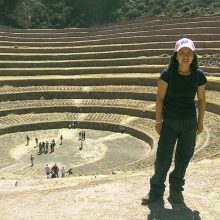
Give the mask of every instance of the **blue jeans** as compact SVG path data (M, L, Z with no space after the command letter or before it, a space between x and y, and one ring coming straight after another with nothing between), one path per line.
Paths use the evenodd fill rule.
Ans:
M165 188L165 182L167 175L167 173L170 168L172 161L174 148L177 141L175 156L175 166L174 170L169 174L170 193L178 193L184 191L183 187L185 183L184 177L190 160L194 153L196 136L197 128L197 120L196 118L181 120L165 119L164 118L161 133L159 140L158 145L155 164L155 172L153 176L150 181L151 188L150 192L154 194L158 194L163 195Z

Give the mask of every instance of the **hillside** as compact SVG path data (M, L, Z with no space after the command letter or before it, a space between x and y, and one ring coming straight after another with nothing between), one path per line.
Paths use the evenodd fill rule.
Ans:
M2 25L20 28L58 28L81 27L88 27L100 25L105 25L110 23L133 19L140 17L157 17L166 16L175 18L176 17L187 17L220 15L220 2L217 0L183 0L185 1L169 0L165 1L161 0L97 0L93 1L89 0L42 0L0 0L0 25Z

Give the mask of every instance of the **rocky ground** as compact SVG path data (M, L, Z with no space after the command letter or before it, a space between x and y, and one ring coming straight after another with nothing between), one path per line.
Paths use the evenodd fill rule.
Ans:
M175 205L167 200L168 194L167 190L163 202L154 203L146 207L141 205L141 198L149 191L149 179L153 172L152 167L144 171L123 173L119 173L115 175L101 176L88 176L54 179L24 179L17 182L14 180L0 180L0 212L1 220L22 220L26 219L37 220L48 220L55 219L59 220L68 219L85 219L116 220L120 219L127 220L140 220L144 219L153 220L159 219L168 220L191 220L195 219L210 220L218 220L220 217L220 179L219 175L220 169L220 158L216 158L211 160L206 159L199 162L193 162L191 163L186 176L185 199L185 204L181 205Z

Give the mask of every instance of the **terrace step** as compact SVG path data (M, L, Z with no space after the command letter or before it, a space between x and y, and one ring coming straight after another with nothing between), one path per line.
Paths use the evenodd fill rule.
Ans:
M147 20L144 21L140 23L135 23L135 21L129 25L121 25L121 27L119 27L119 25L114 26L100 27L95 27L97 28L92 27L87 29L83 29L77 28L73 29L69 28L65 29L43 29L33 30L35 29L27 30L7 29L1 28L2 31L0 33L1 36L17 36L32 37L37 35L41 35L45 37L64 37L73 36L78 37L93 36L98 34L101 35L111 34L118 33L132 32L136 31L136 32L144 30L159 30L164 28L169 29L179 28L206 27L218 27L220 22L219 18L217 17L216 16L216 20L208 21L207 20L203 21L188 21L184 22L184 21L179 22L177 21L174 23L165 23L165 25L161 19L161 23L155 24L151 23L147 23Z
M13 54L20 53L31 53L36 54L41 53L75 53L94 52L113 51L113 50L117 51L122 50L130 50L151 49L172 48L175 43L174 41L170 42L166 41L168 42L152 42L148 43L132 44L128 44L108 45L98 46L88 47L90 46L84 47L32 47L18 47L0 46L1 53L9 53ZM196 46L196 48L202 49L209 48L218 48L220 44L220 40L218 41L197 41L195 42Z
M148 28L144 28L140 31L135 30L135 32L130 32L120 33L119 29L117 33L109 34L100 34L100 36L97 32L94 36L87 36L78 37L72 36L62 37L58 37L55 34L56 37L47 37L43 35L33 35L33 37L29 37L25 35L17 36L1 36L1 32L0 35L0 41L4 41L29 42L41 42L39 41L48 42L58 42L73 41L77 42L77 41L81 42L82 40L87 42L95 40L100 40L116 38L122 38L144 36L148 35L149 36L161 34L162 35L174 35L197 34L205 34L203 33L210 34L220 34L220 29L217 25L216 27L200 27L188 28L170 28L164 29L166 28L155 30L149 30Z
M124 114L132 116L137 116L147 118L155 118L155 113L150 111L155 107L155 102L151 101L131 100L125 99L117 99L113 100L105 99L98 100L90 99L55 99L53 100L33 100L4 102L0 102L1 106L0 109L1 117L11 114L16 114L39 113L70 112L93 113L91 112L98 113L96 112L103 113L111 113Z
M128 74L129 72L132 73L157 73L161 72L162 69L165 68L165 65L157 65L159 66L151 65L142 65L138 66L125 66L93 67L86 67L54 68L0 68L0 75L3 76L18 76L45 75L64 75L91 74L96 74L119 73L123 73ZM208 68L209 72L214 72L214 73L218 72L218 68L213 68L208 67L204 68L206 69Z
M88 60L84 59L80 60L66 60L36 61L0 61L0 68L23 68L48 67L84 67L105 66L117 66L138 65L147 65L145 64L151 65L155 65L168 64L170 60L170 58L166 57L160 57L156 56L154 57L148 57L128 58L106 59L92 59ZM205 57L204 60L206 59Z
M151 17L146 17L136 18L135 20L123 21L122 21L117 24L106 26L103 28L116 27L129 27L141 25L163 25L181 23L196 22L211 21L215 21L220 19L220 16L218 15L214 16L210 16L194 17L187 18L181 17L175 17L175 20L174 18L166 17L166 16L158 18L158 17L153 18Z
M117 66L95 67L80 67L58 68L0 68L0 75L3 76L25 76L38 75L68 75L89 74L95 74L122 73L126 74L133 73L160 73L163 69L167 67L167 65L134 65L130 66ZM205 73L218 75L220 74L220 67L213 67L201 66L201 67Z
M78 86L79 87L51 86L41 86L39 87L6 87L0 88L0 101L32 100L38 100L43 99L47 100L54 99L69 99L75 98L76 99L90 99L88 98L97 99L115 99L117 96L117 99L126 99L149 100L155 100L155 92L156 88L150 87L148 90L146 87L128 86L93 86L95 87L88 86L84 87ZM152 93L149 91L155 91Z
M62 92L66 93L71 92L78 92L80 91L86 93L98 92L102 93L107 92L115 92L115 93L119 92L139 94L141 93L145 94L147 93L152 94L150 93L156 94L157 87L156 86L149 86L147 87L146 85L142 86L134 85L116 85L94 86L66 86L60 85L62 86L38 86L12 87L10 86L0 87L0 95L3 97L7 95L8 94L19 94L32 93L37 94L38 92L41 93L51 93ZM219 96L218 93L220 90L218 91L207 91L207 94L210 94L210 98L211 96L214 101L212 102L216 102ZM30 95L26 95L27 98L24 100L28 100L29 97L30 99ZM68 102L71 100L67 100ZM40 100L43 101L44 103L44 100Z
M53 75L29 76L0 76L0 85L3 89L7 89L11 87L15 87L50 86L89 86L112 85L130 85L137 86L135 85L156 86L159 74L147 74L139 73L132 74L132 73L128 75L116 73L117 74L96 74L88 75L90 74L80 75L67 75L69 76L61 75L57 76ZM212 78L218 81L218 78L214 77Z
M172 29L166 29L151 31L145 31L137 33L136 32L132 33L123 34L119 36L115 35L106 35L108 36L99 35L92 37L77 37L55 38L42 38L36 37L36 38L14 37L0 36L0 41L2 42L6 41L7 42L16 42L14 43L25 42L33 43L42 42L46 43L63 42L74 42L75 46L90 45L101 45L115 43L130 43L135 41L140 43L140 39L144 40L143 39L147 36L164 35L172 35L187 36L191 36L192 39L194 34L195 35L202 35L207 34L216 36L220 35L220 28L216 27L202 27L204 28L198 27L200 28L192 28L184 29L186 28Z
M170 61L170 57L164 55L164 56L160 55L162 56L146 57L128 58L106 59L96 59L68 60L58 60L36 61L4 61L0 61L0 68L33 68L52 67L50 68L56 67L60 68L61 67L89 67L120 66L141 65L167 65ZM215 58L213 54L212 58L199 56L199 62L203 63L207 63L207 66L220 66L220 57L216 56Z
M150 49L130 50L110 51L96 52L74 53L55 53L57 54L49 53L50 54L45 53L41 54L25 53L21 54L5 53L0 53L0 60L8 60L6 61L15 60L31 61L48 60L70 60L91 59L106 59L123 58L127 58L148 56L152 57L153 56L169 56L173 54L173 50L171 49L162 48L160 49ZM218 54L219 50L218 48L198 48L197 50L197 54L201 56L204 55L214 55Z
M160 32L160 35L191 35L208 34L213 35L220 34L220 28L216 27L205 27L183 28L170 29L150 30L144 30L144 29L140 31L135 30L135 32L127 32L123 33L107 34L99 35L97 34L93 36L76 37L72 36L64 37L58 37L55 35L57 37L47 37L43 35L33 35L32 39L24 35L18 36L1 36L0 34L0 41L2 42L6 41L7 42L44 42L46 43L51 42L55 43L64 42L73 42L73 45L77 46L85 44L88 45L97 44L101 44L98 42L106 42L102 44L106 44L107 41L108 42L114 41L116 44L115 40L118 39L118 40L125 39L123 40L134 38L134 39L149 36L157 36Z
M12 114L38 113L61 112L83 112L85 113L90 112L111 113L124 114L128 115L141 117L154 118L156 112L152 112L148 110L155 110L155 104L153 99L151 98L157 96L150 93L145 94L145 100L140 104L141 100L134 100L130 101L130 99L123 102L123 104L117 100L118 103L114 102L110 99L103 99L107 103L103 103L100 98L98 102L91 98L91 104L79 104L81 101L79 103L71 102L67 99L63 100L62 99L56 100L49 100L42 102L42 100L21 101L17 101L18 103L12 101L10 102L1 102L1 109L0 107L1 116ZM220 114L220 101L217 99L213 99L207 91L207 95L206 110L207 112L211 112L216 114ZM133 97L138 99L138 96ZM217 93L216 91L216 95L220 95ZM143 104L143 107L140 105Z
M117 37L119 36L108 38L110 39L101 39L97 40L97 39L89 41L82 40L80 41L73 41L64 39L61 41L46 42L39 39L39 42L34 41L30 42L8 41L0 41L0 45L3 46L11 46L16 48L19 47L52 47L50 46L59 47L83 47L87 48L93 46L98 47L102 46L100 47L116 44L130 44L158 42L164 42L164 40L174 42L178 39L182 37L187 37L191 38L195 41L207 41L208 38L210 42L211 41L219 41L220 37L220 34L212 34L206 33L190 34L184 33L184 35L178 34L166 34L150 35L138 36L138 35L131 37L130 36L126 37Z
M31 112L58 112L63 111L70 112L68 111L81 112L109 112L113 111L122 114L126 114L139 115L139 117L150 117L148 111L147 102L156 100L156 87L136 86L116 86L82 87L32 87L2 88L0 91L0 100L7 100L7 102L1 102L1 106L0 109L1 115L6 115L10 113L19 113L19 114ZM207 101L207 110L216 114L220 114L220 105L219 92L215 91L206 91ZM98 100L94 100L95 96L100 98ZM41 100L42 97L47 100ZM13 101L11 100L22 100L20 101ZM71 97L75 97L74 101ZM76 99L81 97L83 99ZM129 99L122 99L124 98L131 98ZM153 103L151 103L151 109ZM85 98L90 98L90 100ZM132 102L130 101L132 97ZM135 111L140 110L142 111Z
M49 86L56 86L61 87L68 86L66 87L75 86L101 86L99 85L106 86L129 86L157 86L158 79L160 74L155 74L131 73L128 75L116 73L117 74L101 74L83 75L53 76L55 75L43 76L45 75L37 76L0 76L0 80L1 92L3 92L14 88L20 87ZM208 91L209 90L220 91L220 77L208 76L208 82L206 87Z
M24 109L50 107L55 107L62 106L60 107L71 106L75 106L79 108L83 107L84 106L102 106L103 108L108 107L120 107L129 108L140 109L144 111L146 111L153 108L151 107L156 105L154 101L133 100L127 99L116 99L112 100L106 99L62 99L56 100L58 99L53 99L51 100L33 100L2 102L1 101L0 110L1 112L7 110ZM220 101L219 99L219 103L220 105Z

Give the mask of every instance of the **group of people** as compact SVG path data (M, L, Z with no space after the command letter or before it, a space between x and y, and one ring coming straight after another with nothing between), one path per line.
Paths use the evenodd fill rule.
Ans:
M73 122L68 125L69 130L70 129L73 129L77 127L78 122L76 121Z
M43 142L45 141L39 142L38 138L35 138L35 140L36 146L34 146L39 148L38 153L38 155L45 154L49 153L49 146L50 148L50 153L53 153L55 150L56 143L54 139L53 138L51 143L47 142L49 141ZM34 158L33 154L31 154L30 158L31 164L32 167L34 164ZM26 146L30 145L29 144L30 138L27 134L26 139L27 141ZM60 145L62 145L63 141L63 137L61 134L60 139Z
M37 144L36 147L38 146L39 149L38 154L39 155L43 154L47 154L49 151L49 146L50 148L50 153L52 153L56 150L55 149L56 144L54 138L50 144L49 143L48 141L44 142L41 142L38 144L36 140L36 144ZM36 137L35 141L36 139L37 139Z
M59 178L59 172L60 170L57 164L56 162L52 167L51 170L48 164L46 164L45 171L47 178ZM72 168L71 168L66 171L65 167L63 165L61 169L61 174L62 178L64 178L66 174L72 175L73 173Z
M79 139L81 142L81 146L80 144L79 150L82 150L83 148L83 141L85 141L86 134L85 131L84 132L83 130L79 132Z
M66 174L72 175L73 173L72 168L71 168L66 171L65 167L63 165L61 169L61 170L59 168L57 164L56 162L52 167L51 169L48 164L45 167L45 171L47 178L58 178L59 176L59 171L61 171L61 175L64 178ZM38 155L45 154L49 153L49 146L50 148L50 153L54 152L55 150L56 143L54 139L53 138L51 143L47 142L49 141L43 142L45 141L39 142L38 138L35 138L36 147L38 147L39 148ZM32 153L30 157L31 165L32 167L34 164L34 157ZM26 146L28 146L30 141L30 138L27 134L26 139L27 141ZM85 132L81 133L83 134L80 133L82 140L85 140ZM60 145L62 145L63 141L63 137L61 134L60 139Z
M85 139L86 134L84 130L83 130L79 132L79 140L80 140L84 141Z
M43 143L45 144L47 143L41 142L39 144L39 142L38 138L35 138L36 147L37 147L41 144ZM30 138L28 134L26 137L26 146L28 146L30 141ZM62 145L63 141L63 136L61 135L59 139L60 139L60 145ZM55 141L53 138L52 142L55 143Z
M36 136L35 140L36 146L34 146L39 148L38 153L38 155L52 153L56 150L55 149L56 143L54 139L53 138L51 143L47 142L49 141L43 142L45 141L39 142L39 140ZM83 130L79 132L79 140L81 140L81 144L79 148L79 150L82 150L83 148L83 141L85 140L86 134ZM31 153L30 159L31 163L31 166L35 165L34 164L34 157ZM28 146L30 141L30 138L27 134L26 138L26 142L27 140L26 146ZM64 144L63 143L63 136L61 135L59 139L60 139L60 145ZM71 174L71 170L68 170L68 173ZM55 174L53 175L57 176L57 172L55 172ZM56 171L56 165L54 168L55 170ZM50 153L49 151L50 149ZM74 124L73 125L74 127Z
M54 152L56 144L54 139L53 138L51 143L47 142L49 141L43 142L45 141L39 142L38 138L35 138L35 140L36 146L34 147L39 147L38 155L39 153L39 155L43 153L46 154L49 152L49 146L50 148L50 153ZM29 144L30 138L27 134L27 142L26 146L30 145ZM63 137L61 134L60 139L60 145L62 145L63 141Z

